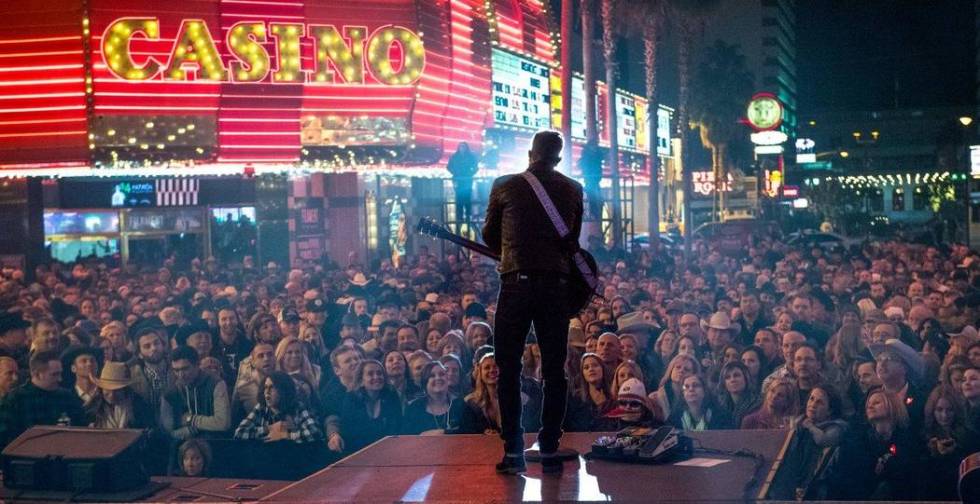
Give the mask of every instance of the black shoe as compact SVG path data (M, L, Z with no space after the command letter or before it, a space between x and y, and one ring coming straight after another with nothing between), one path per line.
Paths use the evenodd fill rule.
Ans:
M496 464L496 472L502 474L517 475L526 472L527 469L525 460L523 455L517 456L513 456L505 455L502 460L502 461Z
M542 473L545 474L555 474L563 472L563 460L555 455L541 455Z

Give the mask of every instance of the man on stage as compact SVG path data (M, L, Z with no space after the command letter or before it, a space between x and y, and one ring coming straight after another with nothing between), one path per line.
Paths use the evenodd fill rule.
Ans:
M518 474L525 471L520 388L521 361L527 335L532 323L541 351L544 395L541 428L538 438L544 472L560 472L563 466L556 456L566 407L567 383L564 367L567 351L567 293L570 276L575 274L572 252L577 248L583 218L583 190L580 184L556 171L563 145L562 135L554 131L540 131L533 138L527 171L535 177L552 201L557 213L570 231L563 241L526 174L504 176L495 181L490 197L483 233L484 240L501 258L499 269L501 284L495 320L495 358L499 368L498 395L505 454L497 469L499 473Z

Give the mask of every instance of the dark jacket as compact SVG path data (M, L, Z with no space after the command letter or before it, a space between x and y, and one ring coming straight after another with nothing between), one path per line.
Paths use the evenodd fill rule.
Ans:
M833 485L831 498L835 500L910 500L916 498L918 482L922 475L921 464L924 447L922 442L908 429L897 429L888 441L881 441L876 435L873 427L866 424L852 430L842 443L837 465L833 469L833 473L828 479ZM883 464L881 473L875 473L880 459Z
M501 255L501 262L498 269L501 274L518 271L545 271L570 274L573 267L570 251L577 245L581 230L583 211L583 190L579 183L544 165L536 164L528 168L541 182L570 231L570 236L564 241L559 239L553 224L527 181L521 175L508 175L497 179L494 183L487 210L487 216L482 232L485 241L490 248Z
M452 398L447 414L435 416L426 411L427 403L427 396L422 396L410 402L405 409L402 431L406 434L417 434L436 429L442 429L447 433L456 433L459 429L464 407L464 401L460 398Z
M455 432L461 434L482 434L491 431L498 433L500 432L500 427L497 420L488 418L479 405L472 401L466 400L462 410L462 417L460 423L460 428Z
M380 398L381 406L378 418L373 418L368 414L367 405L367 397L363 392L357 391L347 394L344 398L340 416L341 434L344 441L346 451L352 453L386 436L401 434L403 420L401 400L397 393L393 389L386 387L381 391Z
M7 395L0 404L0 446L4 446L28 429L36 425L56 425L61 421L74 426L84 426L89 423L81 401L75 392L63 388L53 391L49 391L38 388L30 381Z

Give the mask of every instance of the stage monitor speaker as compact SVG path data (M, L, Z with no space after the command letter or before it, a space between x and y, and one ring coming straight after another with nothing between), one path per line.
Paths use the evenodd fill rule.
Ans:
M30 429L19 436L4 449L0 457L4 478L4 486L11 489L84 492L115 492L133 489L147 484L150 478L142 463L143 431L126 429L109 430L50 426L38 426Z

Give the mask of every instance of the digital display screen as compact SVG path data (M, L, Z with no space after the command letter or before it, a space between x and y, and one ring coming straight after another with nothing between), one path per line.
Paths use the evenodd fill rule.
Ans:
M636 109L636 103L633 97L617 92L616 97L617 123L617 138L621 149L637 151L637 132Z
M495 124L499 126L508 126L533 130L551 128L550 77L551 70L546 66L498 49L493 49L492 55L493 107Z
M110 202L112 207L136 207L155 206L156 200L155 182L151 180L149 181L140 181L132 182L128 181L116 183L113 188Z
M44 230L46 235L69 234L90 234L113 233L119 232L119 212L109 211L83 212L64 211L44 211Z

